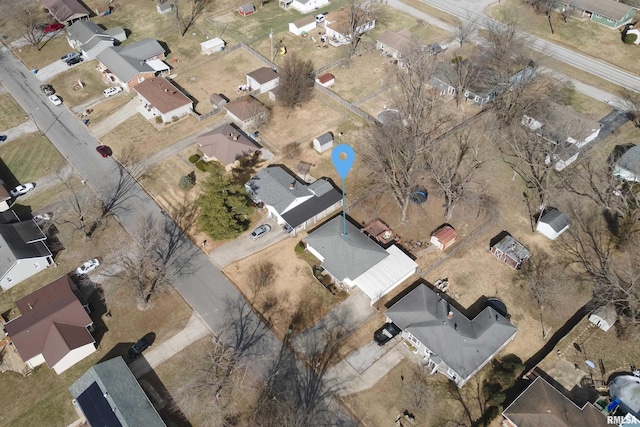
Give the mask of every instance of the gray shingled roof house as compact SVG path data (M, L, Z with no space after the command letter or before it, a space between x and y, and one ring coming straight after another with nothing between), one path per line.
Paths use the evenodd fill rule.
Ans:
M514 427L603 427L609 425L606 418L592 403L587 403L581 407L578 406L541 377L538 377L508 406L504 410L502 414L507 423L502 425Z
M77 21L67 28L67 40L70 46L75 49L80 48L83 55L88 59L95 59L99 53L106 49L126 40L126 34L121 26L105 30L93 22L88 20Z
M356 286L369 296L373 303L388 293L416 272L417 264L396 246L392 245L385 249L380 246L374 239L365 234L348 220L344 221L343 216L339 215L313 230L303 239L306 244L306 249L319 259L323 268L338 282L351 288ZM346 223L346 239L343 233Z
M87 370L69 389L74 401L81 410L89 425L93 427L111 426L134 427L142 426L149 427L167 427L146 395L122 357L117 357L97 364Z
M402 336L416 349L414 353L422 355L433 371L442 373L461 387L504 348L515 336L517 329L509 320L490 306L485 307L475 318L469 319L452 305L444 296L432 290L425 283L421 283L390 307L386 313L387 318L402 329Z
M116 46L107 48L96 57L101 66L101 70L107 81L121 85L128 92L137 84L148 78L152 78L160 72L169 70L169 68L162 60L165 56L165 50L155 39L144 39L137 42L124 46Z
M282 167L276 165L261 170L244 185L253 200L258 204L263 204L267 210L269 217L281 225L287 225L293 229L294 233L316 224L336 209L342 204L342 195L327 178L321 178L310 184L302 181L298 177L291 174Z
M546 237L554 241L557 237L568 229L570 225L570 221L567 215L556 209L549 209L539 220L536 229L538 231Z
M46 236L34 220L20 222L14 214L7 216L15 218L16 222L0 224L0 285L3 290L7 290L48 267L54 263L52 255L45 242Z

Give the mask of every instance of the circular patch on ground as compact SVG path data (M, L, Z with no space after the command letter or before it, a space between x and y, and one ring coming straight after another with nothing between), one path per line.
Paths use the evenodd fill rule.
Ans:
M392 109L386 109L384 110L379 112L377 116L377 118L381 123L386 124L390 124L395 121L400 120L401 116L398 110Z

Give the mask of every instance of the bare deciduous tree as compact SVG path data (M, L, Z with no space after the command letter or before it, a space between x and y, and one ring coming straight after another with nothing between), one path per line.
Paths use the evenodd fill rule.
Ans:
M563 276L557 272L558 265L548 253L540 248L536 247L530 247L532 255L523 266L519 273L513 277L513 281L524 287L533 297L537 304L541 308L547 305L553 305L555 294L560 291L558 284L561 283L557 280Z
M358 47L362 39L363 35L375 18L371 10L368 9L369 2L358 0L350 0L350 2L343 10L343 14L344 24L340 31L347 39L349 46L348 53L348 57L354 56L357 52Z
M458 20L457 24L454 28L454 35L455 39L460 45L461 48L464 43L471 41L475 32L477 28L477 23L468 15L467 18Z
M428 81L432 74L433 64L426 55L417 55L407 58L405 71L397 71L395 77L394 104L398 111L396 119L383 124L371 126L364 134L362 157L364 163L372 172L367 190L368 197L374 198L382 194L390 194L400 209L400 221L406 222L409 203L413 191L420 185L426 170L425 154L442 134L449 121L443 110L433 98Z
M213 1L209 0L173 0L172 16L177 29L181 36L184 36L189 29L202 14L210 5Z
M249 283L254 294L254 298L256 298L265 290L274 283L277 275L276 269L274 263L270 261L264 261L252 266L249 272Z
M464 96L465 92L473 83L479 79L479 69L473 63L472 59L464 59L460 57L456 57L451 62L451 72L446 74L448 82L455 90L453 95L456 102L456 106L459 106L461 101Z
M26 40L33 46L40 50L39 44L44 35L38 26L46 17L43 12L40 4L18 1L17 0L13 6L14 20Z
M640 93L629 89L622 89L620 95L621 100L622 98L622 108L626 111L629 118L634 124L635 127L640 127Z
M479 152L477 137L471 137L471 132L468 128L456 133L451 144L444 143L436 146L426 152L427 162L432 177L444 195L444 212L445 218L450 219L457 203L466 195L477 171L482 165Z
M305 60L297 56L296 52L293 52L286 57L282 66L279 71L280 77L280 90L278 98L283 106L291 109L304 103L311 99L313 94L314 78L314 68L312 60Z

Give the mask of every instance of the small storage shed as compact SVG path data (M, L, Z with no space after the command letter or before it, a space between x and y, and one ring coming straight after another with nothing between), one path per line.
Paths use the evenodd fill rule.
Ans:
M561 234L567 230L570 225L570 221L566 214L563 213L556 209L550 209L541 216L535 229L548 238L554 240Z
M325 87L329 87L335 83L335 77L334 75L330 73L326 73L316 78L316 82Z
M589 317L589 321L601 329L606 332L616 323L617 319L617 314L615 308L612 303L602 306L592 312Z
M292 23L289 23L289 31L294 34L298 36L309 33L316 28L316 18L312 15L308 15Z
M170 13L173 8L173 4L165 1L166 2L159 3L156 5L157 11L158 13L163 14Z
M503 231L490 241L490 250L494 255L497 258L514 269L520 269L526 260L531 257L530 251L523 245L507 232Z
M326 133L321 135L317 137L313 140L313 147L317 152L321 153L333 147L333 139L334 141L333 135L330 131Z
M255 6L251 4L244 4L238 8L238 12L239 12L241 16L247 16L252 14L256 12Z
M224 106L228 101L228 99L224 96L221 94L217 94L215 93L210 95L210 102L212 106L216 111L224 107Z
M201 49L201 54L205 55L209 55L218 52L223 51L226 45L225 41L218 37L211 39L204 42L200 43Z
M456 242L457 237L457 233L454 228L448 225L443 225L438 229L431 235L430 242L435 246L441 250L445 250Z

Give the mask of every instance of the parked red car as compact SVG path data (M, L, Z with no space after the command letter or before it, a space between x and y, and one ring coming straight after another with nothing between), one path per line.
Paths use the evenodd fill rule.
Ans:
M49 33L57 31L65 27L64 26L64 25L58 22L54 22L49 24L42 29L43 33Z

